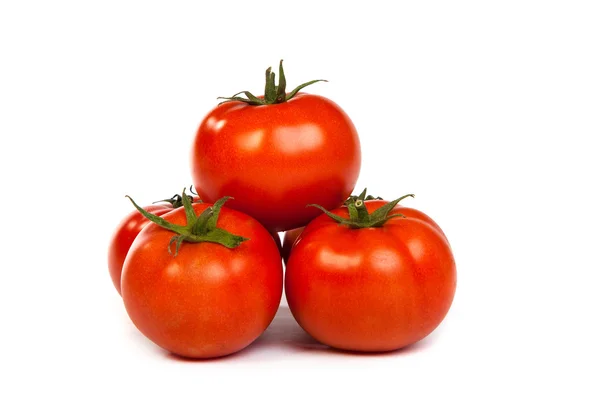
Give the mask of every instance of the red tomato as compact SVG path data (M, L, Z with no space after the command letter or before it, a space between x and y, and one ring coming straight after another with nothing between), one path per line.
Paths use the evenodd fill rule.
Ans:
M257 104L266 97L256 98L256 102L235 101L222 103L208 113L200 125L193 142L191 165L193 181L201 198L210 203L225 195L234 197L228 206L253 216L270 230L284 231L304 225L320 213L317 209L305 207L311 203L318 203L328 209L340 206L353 189L359 174L361 158L359 138L351 120L339 106L325 97L309 94L299 93L283 102L271 104ZM237 96L231 99L243 100Z
M124 218L116 229L110 241L108 255L108 266L111 279L117 291L121 294L121 274L126 256L134 240L142 229L151 222L136 210L132 212ZM172 204L161 204L159 205L151 205L143 208L147 211L159 216L173 210Z
M174 233L155 224L149 225L142 230L134 242L126 258L121 283L124 303L131 320L142 333L160 347L184 357L203 358L223 356L243 349L256 339L270 324L278 308L282 293L283 274L280 255L271 235L258 221L238 211L222 208L219 214L216 227L248 239L234 248L228 248L221 244L206 242L197 243L183 242L175 257L167 249L176 246L172 241ZM163 216L166 221L179 225L186 225L186 211L181 208ZM196 215L201 215L211 204L202 203L192 205Z
M290 309L298 323L318 341L336 348L357 351L388 351L398 349L423 339L439 325L449 310L454 296L456 284L456 268L450 245L438 226L422 212L409 208L397 206L390 213L403 213L407 218L392 218L379 227L354 229L335 221L326 215L321 215L309 224L296 242L286 267L285 288ZM369 213L388 203L381 200L364 201ZM342 207L332 213L348 219L348 208Z

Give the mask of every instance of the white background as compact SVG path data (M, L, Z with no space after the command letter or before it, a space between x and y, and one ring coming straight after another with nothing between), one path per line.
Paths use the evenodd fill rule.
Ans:
M598 310L600 197L598 191L600 112L600 8L596 1L507 1L447 1L369 2L261 2L141 2L2 2L0 8L0 158L2 178L2 247L0 287L2 367L0 398L277 398L541 398L552 393L561 398L598 398ZM330 80L305 89L334 99L353 119L362 141L363 161L358 187L390 199L412 191L417 197L404 203L424 211L438 221L450 239L457 259L458 287L454 305L440 328L420 344L392 354L360 356L331 351L310 341L283 307L268 331L252 347L231 357L206 362L187 362L171 357L144 338L132 325L109 278L106 262L107 243L115 226L130 209L125 193L146 204L190 186L189 155L191 140L201 119L217 103L216 98L243 90L262 91L265 67L274 66L283 57L290 87L317 77Z

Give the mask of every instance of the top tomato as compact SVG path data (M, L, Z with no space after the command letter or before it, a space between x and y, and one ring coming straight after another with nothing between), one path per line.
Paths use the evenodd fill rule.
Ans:
M352 191L359 175L361 156L359 138L351 120L339 106L325 97L297 92L298 88L289 93L285 93L285 77L280 63L279 74L279 85L275 85L275 75L268 68L265 96L257 97L248 92L244 92L248 98L232 96L212 110L201 123L194 140L192 152L192 171L193 183L203 201L213 202L224 196L233 196L228 206L253 216L269 229L281 231L303 226L319 214L319 210L305 205L312 203L320 204L327 209L339 207Z

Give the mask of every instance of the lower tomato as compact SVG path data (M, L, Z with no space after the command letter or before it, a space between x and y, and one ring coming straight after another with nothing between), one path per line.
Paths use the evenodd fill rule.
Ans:
M233 249L218 243L206 242L195 243L183 241L178 249L173 252L177 243L172 232L160 226L152 224L143 229L134 242L125 261L121 283L123 300L129 316L138 329L147 337L162 348L184 357L203 358L223 356L243 349L256 339L270 324L278 308L282 293L283 274L280 255L272 236L258 221L238 211L222 208L218 214L216 229L212 237L219 237L224 231L247 238ZM171 224L186 225L186 211L182 208L165 215L164 220ZM211 204L201 203L192 205L195 215L211 215L204 212Z
M456 284L456 271L454 258L448 241L437 224L430 218L418 210L397 206L389 214L402 213L405 217L390 218L377 227L352 227L334 220L329 215L322 215L311 222L296 240L286 267L285 290L291 312L302 328L319 341L336 348L355 351L388 351L398 349L423 339L439 325L447 313L453 300ZM388 202L378 200L359 202L370 215ZM342 207L331 212L335 217L349 218L348 208Z

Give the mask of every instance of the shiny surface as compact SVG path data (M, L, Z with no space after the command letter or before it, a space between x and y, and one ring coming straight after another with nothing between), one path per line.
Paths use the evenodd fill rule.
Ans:
M183 243L176 258L167 252L167 247L173 233L154 225L147 226L136 238L126 259L121 283L124 303L131 320L142 333L156 344L171 352L185 357L198 358L219 357L239 351L250 344L268 327L278 308L282 293L283 272L280 254L271 234L255 220L239 212L223 207L216 226L250 239L234 249L211 243ZM183 208L163 216L169 221L180 225L186 221ZM201 213L208 204L193 204L197 214Z
M296 228L285 232L283 240L281 252L284 263L288 264L287 263L292 249L297 239L304 229L304 227L299 227L301 228Z
M134 240L142 229L151 222L136 210L132 212L124 218L116 229L110 241L108 253L108 267L110 276L117 291L121 294L121 276L124 262L127 254ZM160 216L174 209L169 205L151 205L144 208L147 212Z
M456 268L450 245L439 227L433 220L418 210L398 206L391 213L401 212L408 218L394 218L379 228L351 229L336 222L323 214L308 225L296 241L286 267L285 285L286 295L290 309L298 322L309 334L322 343L341 349L359 351L388 351L398 349L423 339L439 325L451 306L456 286ZM387 202L374 200L365 202L370 213ZM347 209L339 208L334 213L347 217Z
M320 213L316 208L306 208L306 204L315 203L328 208L334 208L342 204L353 189L359 174L361 157L358 135L350 119L339 106L324 97L307 94L300 94L285 103L263 106L251 106L238 102L225 103L212 110L201 123L194 140L192 152L192 175L194 184L203 200L212 202L226 195L234 197L227 206L244 212L257 219L270 230L281 231L303 226Z

